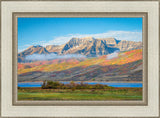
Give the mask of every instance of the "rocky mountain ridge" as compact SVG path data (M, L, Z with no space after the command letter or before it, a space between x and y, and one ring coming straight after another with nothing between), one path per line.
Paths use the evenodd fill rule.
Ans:
M73 38L68 41L68 42L63 45L49 45L45 47L39 45L37 46L31 46L22 52L21 51L18 55L18 62L22 62L25 60L25 56L35 54L47 54L54 53L59 55L72 54L79 54L84 55L88 57L94 57L100 55L106 55L112 53L117 50L122 51L127 51L135 49L141 49L142 47L142 42L127 41L123 40L118 40L114 38L97 38L89 37L86 37L82 38Z
M18 62L23 62L24 61L26 56L28 55L37 54L48 54L51 52L48 52L46 48L42 46L38 45L36 46L31 46L27 48L27 49L20 53L18 53Z

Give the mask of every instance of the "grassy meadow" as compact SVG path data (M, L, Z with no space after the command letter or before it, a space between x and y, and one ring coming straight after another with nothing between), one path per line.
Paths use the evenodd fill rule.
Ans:
M51 89L33 88L18 88L18 100L142 100L142 88L117 88L99 89L94 90L92 89L75 89L77 90L69 89Z

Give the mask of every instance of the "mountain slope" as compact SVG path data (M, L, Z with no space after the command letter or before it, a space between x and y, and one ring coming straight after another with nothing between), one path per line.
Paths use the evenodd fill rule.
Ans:
M126 51L136 49L142 49L142 42L126 41L124 40L125 41L120 41L117 45L116 47L120 49L120 51Z
M103 40L98 40L91 37L87 37L85 38L73 38L68 42L67 42L61 52L63 54L80 54L85 55L89 57L94 57L98 55L105 55L111 53L112 53L116 50L119 50L115 48L109 48Z
M37 46L31 46L22 52L18 54L18 62L23 62L24 61L26 56L28 55L37 54L49 54L49 53L46 48L43 47L39 45Z
M134 50L118 53L118 56L108 60L107 57L109 55L104 55L99 57L84 59L81 60L73 58L71 59L58 59L47 61L41 61L29 63L18 64L18 81L40 81L44 80L65 81L115 81L142 81L142 49L137 49L135 50Z
M73 38L63 46L65 47L62 49L61 54L71 54L75 53L82 54L88 56L105 55L111 53L112 53L116 50L125 51L127 51L135 49L141 49L142 47L142 42L127 41L123 40L121 41L114 38L96 38L98 39L91 37L87 37L83 38Z
M61 50L63 49L64 45L48 45L45 47L48 52L53 52L59 54L60 54Z

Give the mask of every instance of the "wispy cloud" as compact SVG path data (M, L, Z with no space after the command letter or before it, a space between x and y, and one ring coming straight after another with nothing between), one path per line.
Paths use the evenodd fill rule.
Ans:
M38 41L31 44L33 45L39 45L43 46L47 43L44 39L44 41Z
M117 50L112 53L107 55L107 60L108 60L118 57L118 55L120 51L118 50Z
M136 41L142 41L142 32L134 31L109 31L109 32L94 34L71 34L64 36L56 37L52 40L48 41L49 42L44 43L44 47L46 45L56 44L54 45L59 45L63 44L67 42L72 38L75 37L79 38L86 37L102 38L107 38L112 37L117 39L120 40Z
M86 58L86 56L78 54L72 54L62 55L58 55L53 53L51 54L37 54L29 55L24 58L27 60L46 60L59 59L63 59L76 58Z

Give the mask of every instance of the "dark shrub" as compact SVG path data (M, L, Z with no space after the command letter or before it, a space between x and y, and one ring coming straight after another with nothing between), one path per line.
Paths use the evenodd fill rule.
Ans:
M72 81L68 84L63 84L57 81L43 81L42 87L40 88L45 89L72 89L70 90L75 91L77 89L81 89L79 90L86 89L90 89L94 91L94 90L99 89L105 89L103 90L107 89L109 89L113 88L106 85L98 84L93 85L85 84L82 82L79 84L78 84L73 81Z

